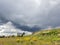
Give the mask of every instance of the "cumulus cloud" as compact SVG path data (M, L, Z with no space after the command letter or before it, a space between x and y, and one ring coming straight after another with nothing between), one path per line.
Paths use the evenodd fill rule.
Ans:
M6 36L10 36L15 35L16 37L18 32L21 36L22 33L25 33L25 35L31 35L32 33L33 32L24 31L20 29L15 28L12 22L7 22L6 24L0 25L0 36L4 36L2 35Z
M31 26L37 25L41 27L54 26L52 27L56 26L60 26L60 20L59 22L60 16L60 12L59 14L60 10L59 11L60 7L59 9L60 5L60 0L0 0L0 17L2 21L4 22L5 21L12 21L18 24L26 25ZM2 20L2 19L3 19L4 20Z

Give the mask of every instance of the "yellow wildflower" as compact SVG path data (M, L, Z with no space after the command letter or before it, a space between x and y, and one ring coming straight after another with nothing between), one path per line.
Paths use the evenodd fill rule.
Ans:
M37 37L34 37L30 40L34 41L37 41Z
M20 39L16 39L16 42L19 43L20 41Z
M30 37L25 37L24 39L25 41L29 41L30 39Z

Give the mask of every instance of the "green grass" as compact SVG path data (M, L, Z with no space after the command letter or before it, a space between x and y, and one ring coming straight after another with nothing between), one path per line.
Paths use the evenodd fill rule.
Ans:
M0 38L0 45L60 45L60 29L54 29L50 30L43 30L36 32L33 34L29 36L20 37L16 37L4 38Z

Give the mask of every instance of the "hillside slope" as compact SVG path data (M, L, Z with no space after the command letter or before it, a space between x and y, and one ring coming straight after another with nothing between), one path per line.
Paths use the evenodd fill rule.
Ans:
M34 45L60 45L60 28L56 29L46 30L43 30L36 32L30 36L23 37L22 39L24 39L23 42L22 44L24 44L24 40L26 41L26 43L25 41L26 45L28 44L31 45L29 44ZM27 42L27 40L28 40L28 41Z
M60 28L56 29L58 28L54 29L42 30L39 31L34 33L34 35L38 35L37 36L39 35L46 34L50 35L48 34L52 34L52 35L57 33L58 35L60 32Z
M60 45L60 27L59 29L55 29L47 30L43 30L36 32L31 35L22 37L16 37L4 38L0 38L0 44L5 45L14 45L12 44L17 45ZM8 43L7 44L7 42L8 42Z

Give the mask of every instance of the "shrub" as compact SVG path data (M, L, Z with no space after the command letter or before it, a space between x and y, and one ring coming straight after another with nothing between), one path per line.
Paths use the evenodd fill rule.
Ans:
M25 34L25 33L24 31L21 36L22 38Z

